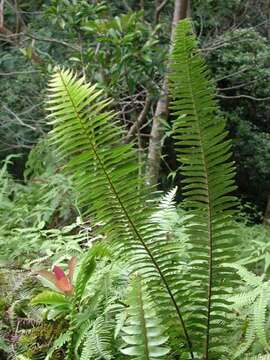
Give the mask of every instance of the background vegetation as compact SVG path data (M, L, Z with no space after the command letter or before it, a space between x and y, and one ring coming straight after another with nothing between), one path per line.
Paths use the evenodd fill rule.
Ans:
M226 119L236 167L237 195L240 199L241 214L234 217L238 253L237 264L244 296L235 296L234 325L240 331L230 340L242 359L246 356L268 356L269 316L269 233L267 222L270 215L270 129L269 125L270 75L270 5L269 1L237 0L147 1L103 1L71 0L26 1L1 0L0 5L0 169L0 357L23 359L62 359L68 356L70 337L77 354L83 359L93 359L127 358L117 350L122 346L118 334L125 330L122 307L137 308L133 298L138 296L151 308L151 300L140 278L134 278L128 288L129 269L115 259L110 249L102 246L89 255L88 248L104 239L107 235L102 222L85 215L70 176L63 172L63 162L57 158L55 147L49 146L47 134L52 128L46 119L47 113L44 101L47 96L47 83L57 65L72 69L88 82L96 84L106 97L112 99L108 109L116 112L124 129L123 143L135 143L139 175L165 193L177 185L177 206L161 217L165 227L175 237L184 254L186 236L184 221L187 214L182 208L183 191L180 181L184 177L179 172L179 162L174 145L175 121L167 106L166 85L171 41L174 37L175 21L187 16L191 18L194 30L197 35L200 53L206 60L215 86L220 117ZM78 259L77 272L86 267L91 280L70 303L60 298L50 301L36 298L44 289L37 277L37 271L50 268L56 264L65 267L73 255ZM161 340L161 355L166 357L167 345ZM175 8L178 3L187 8L176 14ZM158 321L155 325L163 336L164 331ZM261 318L256 317L256 309L260 309ZM179 359L179 354L175 353L173 359ZM74 344L73 337L78 337L78 342ZM74 336L74 321L77 327ZM91 268L94 262L97 270ZM150 317L157 318L154 312Z

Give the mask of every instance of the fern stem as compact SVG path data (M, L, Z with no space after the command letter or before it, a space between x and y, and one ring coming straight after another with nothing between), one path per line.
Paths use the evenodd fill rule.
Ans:
M155 267L166 289L174 308L175 308L178 317L185 336L191 359L194 359L194 356L192 348L192 344L189 336L179 307L172 292L166 279L162 271L142 237L133 221L129 215L127 210L124 205L108 173L105 168L103 163L95 147L89 139L87 131L83 123L80 115L75 104L63 77L60 70L58 73L64 86L73 108L83 130L87 136L88 141L89 145L93 152L107 180L111 190L113 194L119 203L125 216L126 217L131 228L147 253Z

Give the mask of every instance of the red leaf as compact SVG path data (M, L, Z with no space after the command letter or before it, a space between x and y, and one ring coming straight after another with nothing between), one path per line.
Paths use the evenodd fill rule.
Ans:
M38 271L38 275L39 275L43 277L53 283L55 283L55 275L51 272L44 270L40 270L42 271Z
M57 288L61 291L65 293L72 293L73 289L73 288L69 280L69 279L65 276L60 279L57 279L55 284Z
M77 259L74 255L70 260L68 264L68 277L71 283L72 283L74 271L77 261Z
M63 270L58 266L54 266L53 271L55 275L56 280L60 280L61 278L65 277L65 274Z

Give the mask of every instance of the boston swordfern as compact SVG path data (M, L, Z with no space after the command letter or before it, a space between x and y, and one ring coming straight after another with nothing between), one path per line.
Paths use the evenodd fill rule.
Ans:
M83 79L77 79L71 71L57 70L50 80L48 106L53 127L51 134L52 142L57 146L59 157L66 160L65 170L71 174L81 208L85 216L90 216L103 223L102 230L111 244L130 261L130 269L138 274L148 293L144 298L156 307L156 312L166 328L175 352L183 359L219 359L226 354L223 336L226 332L228 302L225 298L232 285L233 278L230 267L225 265L231 261L233 240L231 222L235 199L228 195L234 188L234 169L230 157L230 142L225 140L224 121L216 119L216 107L213 91L204 62L196 49L196 43L188 21L182 21L177 28L171 67L170 84L175 121L175 135L177 150L182 167L185 201L190 213L188 228L191 260L184 272L180 264L180 244L174 239L167 239L166 232L152 216L157 209L151 191L145 180L138 178L138 168L136 152L132 145L123 144L123 132L113 112L106 110L110 102L101 98L102 92L85 83ZM146 343L150 337L144 337L144 347L139 337L135 335L132 351L126 351L127 356L141 354L149 348L154 355L155 349L162 359L174 358L172 354L163 355L158 349L163 342ZM134 291L135 297L131 302L134 309L138 308L138 291ZM143 353L142 358L151 359L148 353Z
M72 176L73 182L78 194L78 200L86 216L90 214L98 221L103 223L102 230L117 248L131 259L131 267L140 274L143 280L148 283L150 294L156 301L159 309L171 332L183 337L192 358L191 342L184 323L178 299L181 290L178 285L180 278L177 262L179 244L175 241L166 242L166 231L160 229L157 223L149 220L155 208L150 207L149 200L153 200L153 196L149 194L150 190L138 176L138 169L136 152L131 145L122 144L122 134L121 129L115 120L115 114L104 110L109 101L99 99L100 91L96 91L95 87L84 84L83 79L77 80L70 71L57 71L50 81L49 90L49 106L51 123L54 127L51 134L52 140L58 147L59 157L67 159L66 169Z
M228 302L224 297L230 292L233 281L233 270L224 264L232 262L233 256L233 247L234 243L232 227L232 217L235 211L236 199L229 194L235 189L234 177L235 173L234 165L231 159L231 141L226 139L225 122L217 116L217 110L214 87L209 79L209 73L205 63L197 49L196 40L192 33L192 27L188 21L183 21L177 29L172 59L170 79L172 98L172 108L176 116L175 123L175 134L176 150L182 165L181 170L183 177L183 191L186 206L193 217L188 227L189 238L192 246L190 251L191 259L190 266L191 270L183 279L183 288L188 288L183 293L184 302L182 306L184 313L190 313L188 321L194 344L203 355L203 359L217 359L220 353L226 353L224 338L227 320Z

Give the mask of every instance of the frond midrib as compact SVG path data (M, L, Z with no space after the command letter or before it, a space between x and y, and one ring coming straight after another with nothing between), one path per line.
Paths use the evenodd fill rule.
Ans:
M211 195L209 190L208 169L205 151L204 150L203 141L202 130L200 126L200 117L199 117L191 81L191 70L188 62L187 65L187 69L188 83L190 94L192 101L193 110L197 125L198 137L201 153L201 157L204 169L205 181L204 185L206 190L207 198L207 211L208 215L207 219L208 239L208 262L209 266L208 273L208 283L207 306L207 320L205 340L205 355L204 353L205 360L208 360L209 354L210 330L210 326L212 299L212 283L213 279L212 277L213 269L213 265L212 261L213 257L212 250L213 252L213 235L212 222L213 220L211 204ZM187 48L186 43L186 36L185 39L185 48Z

